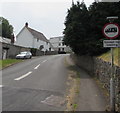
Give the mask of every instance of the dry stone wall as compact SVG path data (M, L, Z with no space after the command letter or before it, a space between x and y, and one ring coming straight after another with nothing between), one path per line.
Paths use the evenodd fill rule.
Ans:
M107 89L108 93L110 92L110 81L112 69L111 67L111 63L109 62L103 61L102 59L94 58L94 65L95 65L94 69L95 77L99 79L105 89ZM113 68L113 74L115 77L115 94L116 98L115 96L116 104L116 109L120 111L120 67L114 65Z
M94 58L90 56L77 56L73 54L72 53L71 57L76 64L80 67L87 71L92 77L96 77L101 83L106 90L107 90L107 91L109 95L110 89L110 85L111 69L112 71L111 67L111 63L109 62L104 61L101 59L94 57ZM113 69L115 77L115 88L116 98L115 96L116 102L116 110L120 112L120 67L114 65Z

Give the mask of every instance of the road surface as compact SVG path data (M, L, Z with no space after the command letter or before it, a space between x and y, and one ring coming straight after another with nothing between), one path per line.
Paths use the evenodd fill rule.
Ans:
M2 85L0 85L2 89L2 110L5 111L64 111L66 110L67 100L66 102L66 97L68 97L67 91L69 86L67 85L69 76L69 69L73 68L76 69L76 65L72 62L68 55L64 55L59 55L43 56L36 58L30 59L7 68L2 71ZM106 102L98 86L96 85L94 80L85 72L77 67L76 71L79 70L80 78L80 91L79 96L77 100L79 105L77 110L82 111L104 111L106 107ZM74 103L70 104L74 106ZM67 66L66 64L67 61Z
M2 73L3 77L2 80L3 84L2 89L3 97L3 105L2 107L3 111L61 111L65 110L65 101L66 85L67 75L67 71L65 67L64 61L66 56L69 56L67 55L53 55L51 56L43 56L36 58L31 59L26 61L12 66L3 70Z

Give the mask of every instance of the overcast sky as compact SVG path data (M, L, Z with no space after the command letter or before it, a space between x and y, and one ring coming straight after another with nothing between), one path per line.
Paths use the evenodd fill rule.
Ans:
M71 5L72 1L73 0L17 0L17 3L16 0L2 0L2 7L0 15L9 20L10 24L13 25L14 29L14 34L17 35L20 30L24 27L26 21L30 25L28 26L39 31L43 33L48 39L51 37L61 36L63 35L62 33L64 28L64 24L65 18L67 14L67 9L69 9ZM84 0L87 6L89 6L95 0ZM77 0L74 0L75 3ZM82 1L83 0L78 0L80 1Z

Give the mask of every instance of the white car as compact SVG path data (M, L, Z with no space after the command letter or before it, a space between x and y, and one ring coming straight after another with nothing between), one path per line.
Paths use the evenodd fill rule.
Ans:
M27 51L23 52L19 53L21 54L16 55L16 59L31 59L32 57L32 56L31 52Z

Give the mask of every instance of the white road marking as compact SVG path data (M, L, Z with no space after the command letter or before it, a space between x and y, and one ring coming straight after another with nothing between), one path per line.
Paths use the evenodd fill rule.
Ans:
M4 85L0 85L0 88L4 87L2 86Z
M34 69L38 69L38 68L40 65L41 64L37 65Z
M48 60L44 60L42 63L46 62Z
M15 79L13 80L17 80L17 81L22 79L26 77L32 73L31 71L29 72L24 75L22 75L22 76Z
M50 98L54 96L52 95L46 98L44 98L46 99L40 102L45 103L46 103L46 101L50 99Z

